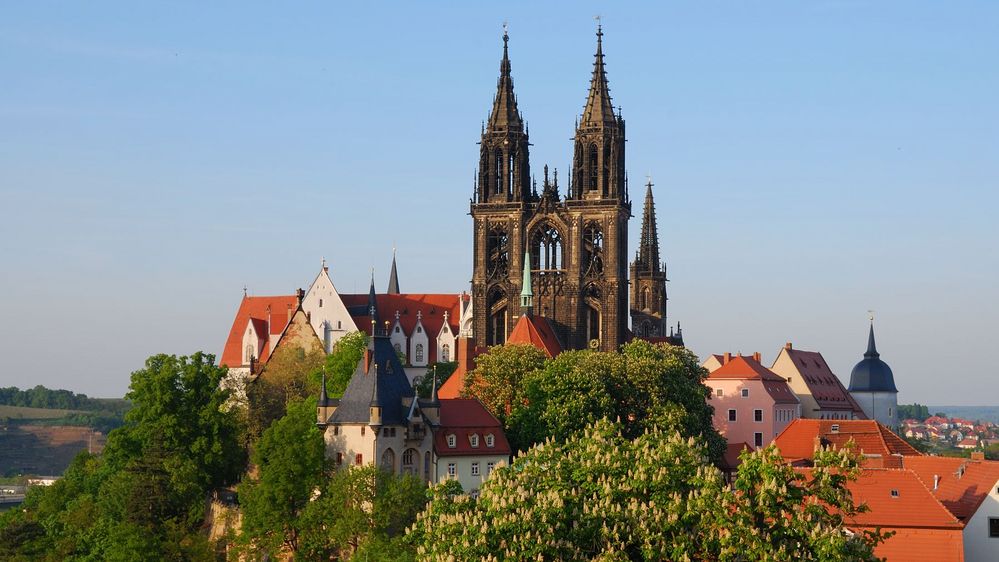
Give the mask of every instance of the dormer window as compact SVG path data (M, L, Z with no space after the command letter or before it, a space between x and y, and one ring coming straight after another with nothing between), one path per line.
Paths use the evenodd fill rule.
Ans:
M455 434L451 434L447 436L447 443L449 448L456 448L457 444L457 440Z
M485 437L486 446L490 448L494 447L495 442L493 434L487 434Z
M891 489L890 492L891 497L894 498L898 498L899 496L899 490L897 489Z
M476 448L480 447L479 446L479 436L476 434L474 434L470 436L470 443L471 447Z

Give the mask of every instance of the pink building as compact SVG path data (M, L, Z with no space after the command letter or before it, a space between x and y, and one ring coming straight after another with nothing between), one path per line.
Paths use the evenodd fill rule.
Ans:
M801 416L800 402L785 380L762 365L758 353L751 357L736 356L726 353L722 358L721 365L710 373L705 383L712 390L710 403L714 408L714 426L731 444L744 443L756 448L769 444L790 423Z

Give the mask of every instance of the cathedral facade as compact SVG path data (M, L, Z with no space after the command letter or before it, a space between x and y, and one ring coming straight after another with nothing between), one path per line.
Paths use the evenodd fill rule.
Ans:
M627 322L632 316L635 334L646 337L666 337L666 270L661 267L650 183L647 191L641 246L631 267L632 286L629 282L627 230L632 211L625 168L625 120L612 104L602 49L602 32L598 27L596 52L587 100L581 117L577 120L573 145L572 169L562 194L556 171L551 174L545 165L540 190L531 175L528 131L517 105L508 50L508 34L503 35L503 54L492 111L481 133L479 167L470 211L474 230L472 295L474 311L474 335L476 346L500 345L506 341L522 311L517 298L529 278L533 291L533 314L547 318L566 349L616 350L631 337ZM629 287L634 296L629 310Z

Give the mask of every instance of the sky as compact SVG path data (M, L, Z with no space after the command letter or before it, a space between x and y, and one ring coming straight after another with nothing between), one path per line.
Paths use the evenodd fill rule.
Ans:
M610 89L628 124L627 166L633 195L646 176L653 178L662 253L669 272L669 322L681 322L686 343L696 354L760 351L768 365L785 342L822 353L844 383L866 348L869 309L875 311L878 349L894 371L901 404L994 405L999 308L999 228L994 214L999 202L999 4L989 1L815 1L803 2L505 2L499 3L11 2L0 4L0 308L0 386L48 385L108 398L126 393L130 375L152 354L220 353L245 287L251 295L290 294L313 281L324 256L340 292L366 292L372 266L382 291L395 246L403 292L457 292L469 289L472 233L468 214L480 125L490 111L501 55L503 22L508 22L513 73L520 109L530 126L532 167L566 169L571 159L573 124L585 101L595 46L595 15L601 16ZM640 216L631 221L631 248L637 241Z

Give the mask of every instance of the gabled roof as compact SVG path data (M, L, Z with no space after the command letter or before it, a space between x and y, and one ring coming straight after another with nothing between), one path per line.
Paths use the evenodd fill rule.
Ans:
M280 296L244 296L241 302L224 347L220 361L221 366L238 367L243 364L242 343L243 332L247 327L251 319L257 320L253 323L255 328L266 326L259 334L265 336L269 340L269 335L280 335L289 321L289 311L294 311L297 305L297 297L293 295L282 295ZM260 361L266 361L265 353L269 352L269 342L265 342L264 348L261 352Z
M476 348L470 338L464 338L460 337L456 339L456 345L457 349L456 353L457 367L450 377L439 387L438 396L442 399L460 398L464 388L466 373L474 368L474 358L485 351L485 348Z
M915 472L923 482L949 511L966 523L999 482L999 461L981 461L959 458L928 456L903 458L903 466ZM935 475L939 477L937 488L933 491Z
M341 399L338 407L329 419L329 423L367 423L370 419L370 406L374 403L382 408L382 425L404 425L408 411L403 405L403 397L414 397L415 394L395 351L388 337L378 336L371 339L374 346L368 361L368 350L360 361Z
M421 322L432 344L444 323L444 312L448 311L448 327L455 335L459 328L458 323L460 319L460 294L376 294L375 298L378 318L382 321L387 320L394 324L394 315L398 310L400 323L407 336L411 336L416 325L418 312L422 312ZM370 331L369 294L343 294L341 297L357 327L366 333ZM428 363L437 362L436 345L430 345L428 352ZM378 330L383 330L385 326L378 326Z
M785 347L780 353L786 353L788 357L804 383L808 388L819 407L824 410L838 410L853 411L859 416L866 418L861 407L856 402L846 389L840 380L831 370L827 363L819 352L806 351ZM780 358L779 354L771 369L776 367Z
M861 452L868 456L880 456L882 467L897 468L902 464L898 456L918 456L923 454L875 420L824 420L799 418L794 420L776 437L775 442L785 459L812 459L817 444L839 448L844 447L850 440L854 441Z
M761 381L764 388L776 404L798 404L799 400L782 377L765 368L755 358L738 355L733 357L727 362L709 374L708 380L756 380Z
M434 432L434 445L438 456L499 455L510 455L511 448L500 423L477 399L472 398L440 399L440 426ZM447 442L447 436L452 434L456 436L456 448L449 448ZM494 447L486 447L486 437L490 433L494 438ZM470 438L473 434L479 436L478 447L472 447Z
M543 351L551 358L557 356L563 349L548 318L524 314L518 320L507 340L507 344L527 344L532 345Z

